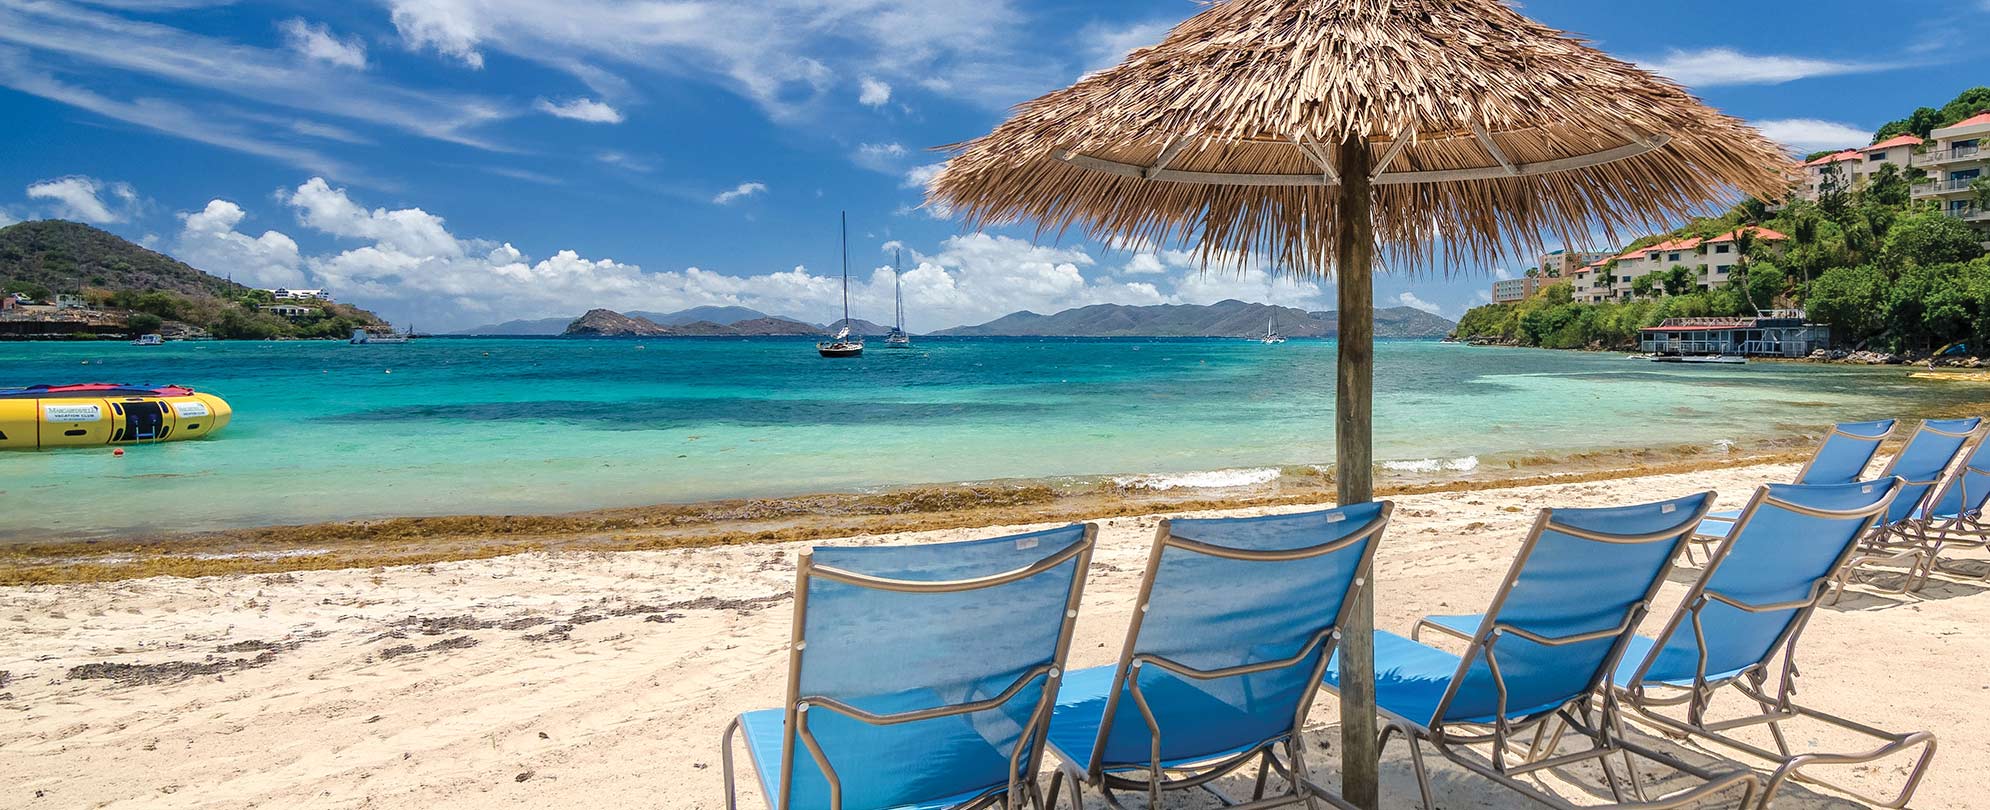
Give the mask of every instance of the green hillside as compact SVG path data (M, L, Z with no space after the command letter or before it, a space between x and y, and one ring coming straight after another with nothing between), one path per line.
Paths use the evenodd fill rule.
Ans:
M108 318L122 321L134 333L161 331L184 333L204 332L217 337L243 339L345 337L355 328L383 329L386 325L371 313L349 305L314 301L287 302L315 309L318 313L290 319L263 312L258 307L272 303L269 293L230 282L102 230L82 224L58 220L42 220L0 228L0 293L21 293L41 302L60 294L79 295Z
M1990 259L1982 246L1984 236L1966 223L1913 196L1914 184L1926 181L1887 164L1860 187L1827 190L1816 202L1796 198L1778 208L1750 198L1721 216L1696 219L1669 234L1644 237L1627 246L1634 249L1668 239L1717 236L1751 226L1771 229L1789 237L1786 243L1743 239L1731 283L1702 292L1684 267L1639 277L1633 285L1639 300L1593 304L1572 302L1569 283L1553 285L1544 294L1520 303L1479 306L1463 315L1455 335L1546 348L1620 349L1634 347L1640 330L1671 318L1744 316L1768 309L1800 307L1815 321L1832 325L1835 341L1843 347L1922 353L1960 341L1982 354L1990 347ZM1909 119L1889 124L1876 137L1931 130L1990 108L1990 88L1975 88L1940 110L1924 108ZM1976 206L1990 209L1990 177L1976 183Z

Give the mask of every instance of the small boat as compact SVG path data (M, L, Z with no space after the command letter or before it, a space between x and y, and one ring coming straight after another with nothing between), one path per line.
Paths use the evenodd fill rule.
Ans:
M138 346L158 346L163 345L164 341L162 336L158 334L145 334L131 341L131 345Z
M853 337L849 313L848 290L847 213L843 213L842 234L843 275L842 279L843 299L843 317L840 323L841 327L830 340L817 343L819 356L826 358L849 358L861 356L864 345L861 337Z
M1650 358L1651 362L1693 365L1744 365L1748 362L1746 357L1742 356L1710 355L1688 356L1678 355L1657 355Z
M890 349L908 349L912 346L910 336L904 329L904 314L901 279L902 275L902 251L894 251L895 322L894 326L885 337L885 348Z
M413 334L379 333L373 333L363 328L355 328L349 340L351 345L392 344L404 344L411 340Z
M221 398L181 386L140 386L104 383L0 388L0 449L31 449L182 440L206 436L226 426L232 418L232 408Z
M1270 307L1265 334L1260 338L1260 342L1265 345L1274 345L1286 342L1286 338L1276 332L1275 326L1277 309L1275 304Z

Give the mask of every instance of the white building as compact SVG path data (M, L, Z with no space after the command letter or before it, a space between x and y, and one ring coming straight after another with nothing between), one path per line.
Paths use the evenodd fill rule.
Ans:
M1982 206L1975 187L1977 181L1990 174L1990 112L1932 131L1930 142L1914 163L1929 179L1913 186L1913 199L1934 201L1944 213L1974 225L1985 240L1986 247L1990 247L1990 210Z
M267 290L275 300L316 300L329 302L334 299L322 289L295 289L278 288L271 290Z
M1729 283L1739 259L1736 231L1709 239L1691 238L1671 240L1625 252L1609 259L1586 266L1574 274L1573 297L1575 301L1591 303L1629 300L1634 297L1633 283L1638 277L1658 273L1669 273L1673 267L1685 267L1692 273L1699 290L1710 290ZM1756 227L1749 229L1755 240L1766 242L1787 241L1787 236L1771 229Z

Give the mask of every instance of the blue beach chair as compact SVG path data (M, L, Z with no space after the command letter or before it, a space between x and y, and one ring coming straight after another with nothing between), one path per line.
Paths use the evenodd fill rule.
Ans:
M1866 422L1837 424L1831 429L1812 457L1799 472L1793 483L1801 485L1827 485L1852 483L1860 480L1884 441L1892 435L1897 425L1896 419ZM1711 544L1723 540L1740 514L1740 510L1713 512L1695 535L1695 542ZM1689 560L1693 559L1690 546L1688 552Z
M1599 763L1618 803L1626 801L1610 759L1627 751L1706 780L1704 784L1648 806L1671 807L1700 802L1739 787L1743 804L1752 803L1760 784L1753 772L1714 773L1621 738L1609 681L1638 622L1644 617L1678 554L1713 503L1714 492L1674 500L1620 508L1543 510L1483 616L1432 618L1420 623L1466 641L1462 656L1379 630L1375 637L1375 696L1383 720L1382 745L1398 734L1406 740L1425 809L1434 806L1422 749L1425 743L1451 761L1551 807L1571 808L1570 801L1531 788L1524 776L1589 760ZM1543 743L1551 726L1572 730L1588 747L1567 754ZM1533 742L1515 750L1516 736L1532 732ZM1338 670L1330 671L1326 687L1338 691Z
M1990 570L1976 574L1945 566L1940 559L1941 550L1951 546L1983 548L1990 545L1990 524L1984 521L1985 506L1990 504L1990 436L1979 437L1958 467L1952 471L1947 484L1926 510L1924 533L1932 540L1926 571L1931 573L1938 570L1950 574L1990 578Z
M1896 477L1903 481L1888 511L1865 537L1859 553L1838 571L1836 600L1855 575L1864 570L1907 564L1900 587L1892 592L1900 593L1919 588L1931 568L1933 539L1926 532L1929 509L1945 483L1956 460L1961 456L1983 421L1977 418L1923 421L1904 449L1891 461L1881 477Z
M1035 778L1097 529L1089 524L971 542L892 547L822 547L803 555L798 565L787 695L782 707L745 713L729 724L721 743L727 810L737 807L733 760L734 736L741 733L768 804L774 810L925 810L1042 805Z
M1757 490L1730 537L1720 545L1676 612L1655 637L1636 636L1614 678L1620 702L1658 730L1700 738L1777 763L1762 797L1765 809L1785 782L1795 780L1830 788L1879 806L1900 807L1910 800L1935 751L1935 738L1927 732L1892 733L1794 703L1794 658L1801 634L1822 601L1836 571L1847 563L1861 539L1907 488L1898 478L1865 483L1818 486L1770 485ZM1904 787L1891 799L1870 797L1799 772L1808 765L1859 765L1914 752ZM1852 753L1797 752L1783 724L1801 719L1818 721L1879 742L1875 749ZM1736 697L1743 716L1715 721L1708 718L1714 699L1723 693ZM1733 730L1766 726L1777 748L1772 750L1731 736Z
M1257 808L1311 801L1299 735L1353 595L1363 586L1393 506L1371 503L1322 512L1249 518L1163 521L1158 529L1119 663L1073 672L1065 679L1050 725L1049 745L1062 764L1050 783L1049 802L1054 807L1063 781L1070 779L1072 807L1079 808L1082 786L1096 787L1112 808L1121 806L1113 790L1145 791L1149 807L1158 807L1163 791L1201 787L1215 793L1212 781L1257 763L1257 782L1251 800L1238 804L1219 794L1227 806ZM1275 771L1289 788L1279 796L1265 797L1268 776Z

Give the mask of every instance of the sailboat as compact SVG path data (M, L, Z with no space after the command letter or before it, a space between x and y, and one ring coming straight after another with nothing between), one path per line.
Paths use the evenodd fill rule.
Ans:
M1275 305L1271 310L1268 320L1265 335L1261 338L1261 342L1267 345L1280 344L1286 342L1286 338L1278 334L1275 328L1276 312Z
M894 258L895 314L895 324L885 338L885 348L890 349L908 349L912 346L909 334L904 330L904 311L900 278L902 274L902 251L895 251Z
M819 355L825 358L844 358L861 356L863 349L862 337L853 337L849 312L848 288L847 223L847 211L842 216L842 263L843 315L840 328L830 340L817 343Z

